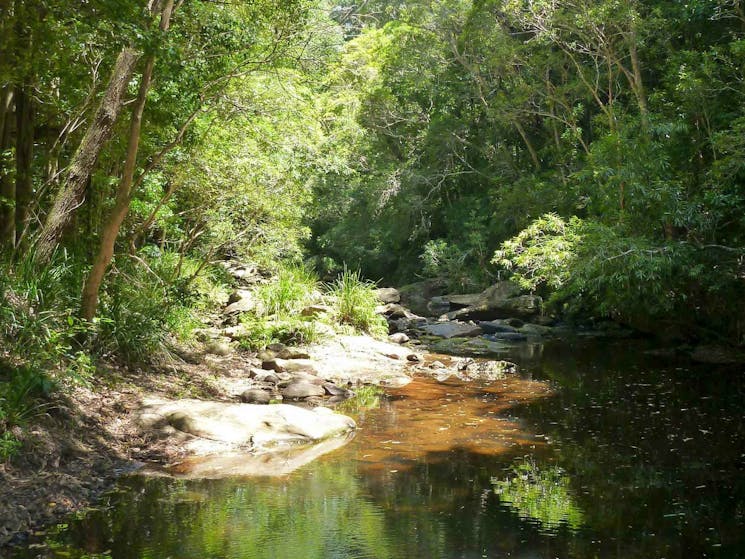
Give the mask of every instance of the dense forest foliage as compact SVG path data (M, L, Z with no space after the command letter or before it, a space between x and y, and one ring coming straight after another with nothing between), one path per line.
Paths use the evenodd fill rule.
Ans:
M213 2L198 0L89 0L0 0L0 201L2 368L26 379L4 395L5 405L46 388L46 377L33 372L63 367L72 376L90 374L95 358L113 356L133 362L146 359L170 336L188 336L203 314L226 299L226 279L216 261L233 257L271 269L304 263L328 279L347 267L372 280L400 284L428 277L444 279L451 291L470 292L507 277L544 296L547 312L567 317L608 317L644 330L741 345L745 333L743 293L745 274L745 6L738 0L625 0L518 0ZM0 427L16 421L0 415Z

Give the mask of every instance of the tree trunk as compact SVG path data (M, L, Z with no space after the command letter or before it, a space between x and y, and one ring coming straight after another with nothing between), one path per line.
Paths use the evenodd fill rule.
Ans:
M147 59L145 68L143 72L137 99L133 107L125 166L118 188L115 205L105 222L101 237L101 243L92 268L87 278L82 292L81 311L82 318L89 321L95 317L98 301L98 293L106 271L113 257L115 242L122 224L128 212L131 199L131 189L133 182L140 137L142 118L148 91L151 83L154 60L152 56Z
M100 247L84 286L81 299L81 317L89 322L96 316L99 290L108 267L113 257L115 245L121 226L129 211L133 187L143 114L152 79L155 59L151 54L146 60L141 79L138 95L132 110L126 161L118 189L114 208L105 223L101 236ZM161 14L160 28L163 33L168 29L173 8L174 0L165 0Z
M13 247L15 240L15 181L11 180L10 171L10 161L6 161L3 157L3 153L11 147L11 139L13 108L13 99L14 91L12 87L6 86L0 90L0 159L0 196L0 247Z
M15 205L15 231L13 236L14 241L21 238L28 216L29 207L33 199L33 174L34 118L33 102L27 87L18 87L16 98L16 166Z
M83 203L86 186L101 150L111 136L112 130L124 102L124 96L139 57L134 49L127 47L121 51L112 70L110 79L103 97L92 121L71 162L65 182L56 197L36 243L36 261L42 264L48 262L57 246L63 233L78 207Z
M637 39L636 34L634 31L631 36L630 47L630 57L632 65L633 77L633 81L632 88L636 96L640 112L642 126L645 133L649 131L649 114L648 103L645 90L637 48Z

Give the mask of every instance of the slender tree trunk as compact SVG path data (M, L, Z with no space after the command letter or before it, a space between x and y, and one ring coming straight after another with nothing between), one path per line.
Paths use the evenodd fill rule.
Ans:
M84 286L81 299L81 317L89 321L95 317L98 303L98 296L103 279L114 254L115 243L122 224L128 213L132 196L137 157L141 132L143 114L152 79L155 59L151 54L146 60L141 79L139 91L132 112L126 160L117 192L115 204L102 232L100 247ZM160 26L162 32L167 31L175 0L166 0L162 8Z
M21 237L28 217L29 207L33 200L33 174L32 170L34 139L34 115L33 102L27 86L18 88L16 96L16 164L15 207L15 231L13 236L14 242Z
M633 78L633 90L636 96L641 118L642 126L645 133L649 130L649 112L647 99L641 71L641 67L638 54L636 41L638 40L634 31L631 36L630 47L630 57L632 66Z
M61 237L78 207L83 203L86 186L102 148L108 141L124 101L124 96L139 57L134 49L127 47L121 51L113 68L107 88L94 117L70 164L66 179L55 199L52 207L47 216L41 232L36 242L36 260L40 263L47 263L59 243Z
M140 137L142 117L152 77L154 58L148 57L141 81L138 96L132 110L132 115L125 166L118 188L114 208L106 221L102 232L100 247L84 286L82 294L81 311L82 318L89 321L93 319L96 313L99 290L107 269L113 257L115 242L122 224L129 210L131 198L131 189L133 182Z
M10 175L10 161L0 159L0 247L13 247L15 240L15 207L16 189L15 182ZM14 89L8 85L0 89L0 158L5 151L11 147Z
M540 160L536 151L521 124L516 120L514 120L513 123L526 146L530 155L535 170L538 171L540 170Z

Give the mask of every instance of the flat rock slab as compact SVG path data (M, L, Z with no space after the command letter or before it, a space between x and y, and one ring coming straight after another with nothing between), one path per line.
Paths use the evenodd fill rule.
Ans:
M146 401L140 413L140 423L151 428L170 426L179 431L204 439L233 444L259 446L284 442L304 442L319 441L348 432L356 428L355 420L325 408L305 409L285 404L272 404L268 405L227 403L185 399L176 401L160 400Z
M429 324L421 328L425 333L448 339L459 337L475 337L483 334L483 330L479 326L471 324L466 324L458 322L440 322L442 323Z
M351 385L368 384L389 384L399 386L412 382L407 370L411 364L405 359L413 352L408 348L386 341L375 340L367 336L338 336L321 344L313 345L308 348L317 370L322 371L322 377L341 386L351 383ZM390 356L396 356L395 360Z

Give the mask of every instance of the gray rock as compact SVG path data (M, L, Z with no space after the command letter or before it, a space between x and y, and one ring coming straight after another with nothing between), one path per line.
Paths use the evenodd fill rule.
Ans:
M450 296L451 305L456 301L468 306L447 314L448 319L469 320L489 320L513 316L533 316L540 312L542 301L540 297L533 295L520 295L520 287L508 281L502 281L489 287L477 296L472 294L461 296Z
M263 371L264 374L255 376L257 381L275 385L279 383L280 379L274 372L268 371Z
M242 325L237 325L225 328L221 332L222 335L231 339L232 340L239 340L247 336L246 328Z
M526 323L519 329L521 333L531 336L545 336L551 334L553 330L551 327L538 325L539 324Z
M505 333L503 332L512 333L516 333L519 331L517 329L509 325L505 322L501 320L496 320L492 321L482 321L478 322L478 324L486 334Z
M206 351L211 354L221 356L226 356L232 353L233 349L228 343L224 341L215 340L208 343L206 347Z
M428 301L426 307L429 313L430 314L436 316L449 312L451 309L450 302L448 296L435 296Z
M302 371L317 374L318 372L316 369L314 362L308 359L290 359L292 360L278 358L262 361L262 368L266 370L272 370L279 373L288 372L298 372Z
M400 332L399 333L391 334L388 338L391 342L401 344L408 342L410 338L404 333Z
M253 295L251 291L244 289L235 289L230 295L227 302L229 305L245 299L253 300Z
M292 382L287 386L281 390L281 393L284 398L295 399L301 399L316 396L322 396L326 393L323 387L304 380L298 380Z
M324 383L322 386L328 395L336 397L341 397L342 399L346 399L354 396L354 392L350 390L340 387L332 383Z
M410 310L418 315L425 315L432 316L427 307L429 301L434 297L444 293L446 285L446 281L438 278L425 280L404 286L399 288L399 292L401 297L401 303Z
M474 324L466 324L453 321L425 325L420 329L425 333L448 339L458 337L473 337L481 335L483 331L480 327Z
M306 351L295 348L289 347L281 343L274 343L267 346L266 350L271 352L274 355L269 359L278 358L287 360L290 359L309 359L309 355Z
M411 314L408 310L399 304L393 303L388 303L380 306L375 309L376 314L384 315L389 319L395 320L396 319L408 319Z
M212 340L219 339L222 335L221 329L213 328L195 329L195 335L197 339L202 342L206 342Z
M527 335L523 333L517 332L498 332L491 334L487 334L483 336L486 339L492 341L497 341L501 340L514 342L527 340Z
M253 311L257 309L257 304L251 297L247 297L229 304L223 311L223 315L231 315L243 313Z
M248 389L243 392L240 397L241 401L245 403L254 404L268 404L271 400L271 395L269 391L258 389Z
M375 294L380 302L385 304L390 303L399 303L401 299L401 295L397 289L388 287L390 288L379 288L375 290Z
M468 307L479 304L484 294L463 294L459 295L450 295L445 297L451 308L459 308Z
M497 342L478 337L479 338L458 338L442 339L430 344L430 349L437 353L471 356L475 355L482 356L499 356L506 355L515 347L508 342L504 341Z
M258 360L265 361L270 361L276 358L276 353L268 349L264 349L264 350L259 351L256 356Z
M482 380L491 381L506 378L507 375L516 373L518 369L517 365L508 361L469 361L462 366L462 371L468 378Z
M300 359L309 360L310 356L307 351L302 350L295 348L291 348L287 347L282 350L278 352L277 357L281 359L288 360L293 359L295 360Z

